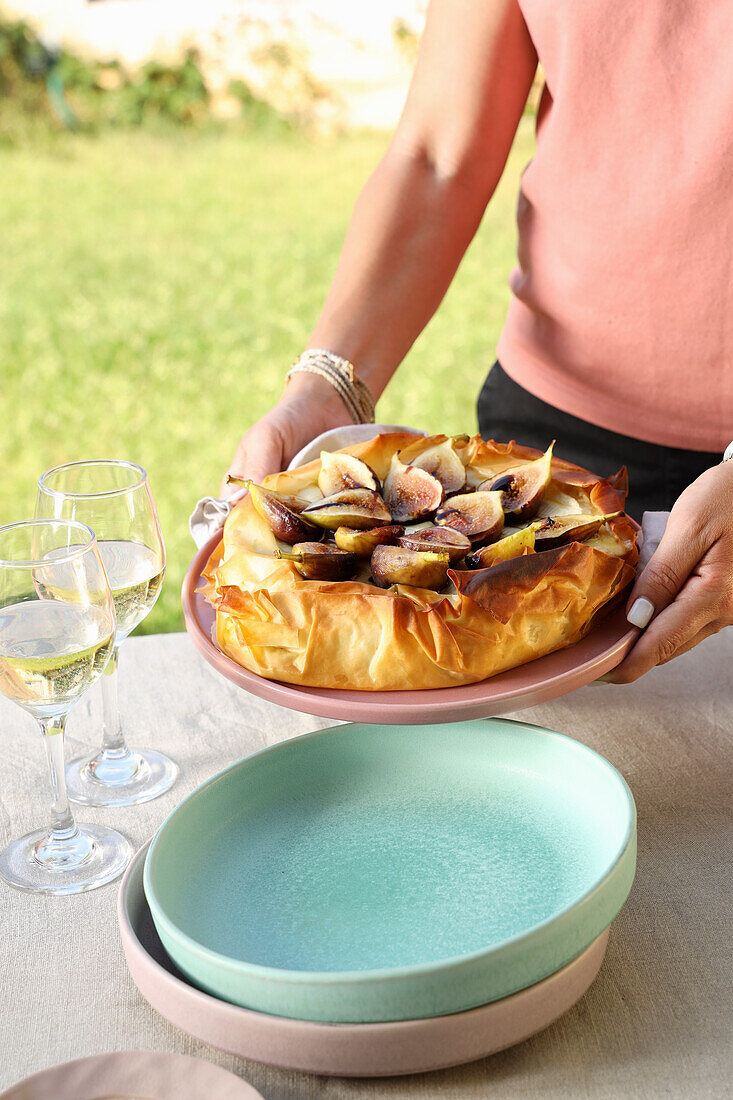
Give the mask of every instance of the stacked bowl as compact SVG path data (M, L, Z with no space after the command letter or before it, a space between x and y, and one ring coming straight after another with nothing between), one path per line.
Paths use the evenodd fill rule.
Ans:
M636 827L634 801L623 779L606 760L570 738L531 725L494 719L430 726L344 725L294 739L252 755L202 785L173 811L128 871L120 893L119 918L128 965L143 994L160 1012L193 1035L240 1056L309 1072L367 1076L425 1071L479 1058L528 1037L568 1009L594 980L603 959L610 925L626 899L635 871Z

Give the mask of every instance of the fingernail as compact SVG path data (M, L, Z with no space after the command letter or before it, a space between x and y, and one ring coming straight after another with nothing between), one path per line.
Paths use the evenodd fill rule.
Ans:
M654 606L650 600L645 597L639 597L634 602L627 615L627 620L633 625L639 628L643 628L648 625L654 613Z

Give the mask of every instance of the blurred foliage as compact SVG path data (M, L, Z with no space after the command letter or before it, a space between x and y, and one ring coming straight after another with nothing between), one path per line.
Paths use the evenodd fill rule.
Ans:
M190 49L179 64L165 64L155 61L148 62L134 73L128 73L118 62L104 63L89 63L66 53L61 57L60 72L70 103L79 117L91 125L109 124L123 126L137 126L160 120L182 125L189 125L206 120L209 113L210 96L198 65L196 52Z
M415 62L418 50L420 35L402 18L398 18L393 21L392 30L393 40L402 54L411 64Z
M37 137L49 127L52 114L44 80L47 63L47 52L29 28L22 22L6 23L0 19L0 140L5 144L18 142L23 137Z
M78 128L94 133L106 128L139 126L216 127L212 99L200 67L196 50L189 50L179 63L171 64L151 61L131 71L118 61L92 61L47 47L26 23L3 21L0 15L0 143L14 145L56 135L62 128ZM240 80L231 81L227 93L239 106L240 129L288 130L293 124L255 94Z

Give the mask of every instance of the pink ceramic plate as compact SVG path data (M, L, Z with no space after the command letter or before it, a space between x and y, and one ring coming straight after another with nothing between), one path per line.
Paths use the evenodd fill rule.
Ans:
M375 723L413 724L457 721L494 716L539 704L565 694L594 680L619 664L629 651L639 632L628 624L622 606L576 645L478 683L441 689L371 692L301 687L263 678L245 669L221 651L212 637L215 616L213 608L196 590L203 582L201 571L222 537L217 533L195 556L184 578L182 600L186 628L195 645L210 664L226 677L250 693L290 709L328 718Z
M458 1065L481 1058L516 1044L541 1030L574 1005L595 979L605 955L609 932L607 928L588 948L562 969L538 983L501 1000L463 1012L419 1020L371 1024L327 1024L292 1019L260 1013L222 1001L193 987L179 974L167 956L156 933L143 890L143 870L147 844L136 855L124 875L118 897L118 919L124 952L132 978L147 1001L173 1024L209 1044L240 1057L293 1070L329 1075L369 1077L416 1073Z
M176 1054L137 1051L108 1053L74 1060L46 1069L15 1085L0 1095L0 1100L180 1100L184 1097L210 1097L219 1100L262 1100L261 1094L250 1085L223 1069L197 1058Z

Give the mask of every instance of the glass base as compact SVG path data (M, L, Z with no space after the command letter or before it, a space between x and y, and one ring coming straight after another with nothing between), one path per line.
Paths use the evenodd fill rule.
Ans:
M69 800L91 806L104 807L134 805L152 800L169 790L178 776L178 766L165 755L154 750L138 751L126 749L102 751L90 757L79 758L69 763L66 769L66 781Z
M28 892L64 895L91 890L117 879L124 871L132 855L132 847L126 838L116 831L99 825L79 825L74 835L61 842L55 840L48 830L40 830L13 841L0 853L0 875L11 887Z

